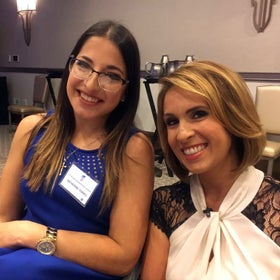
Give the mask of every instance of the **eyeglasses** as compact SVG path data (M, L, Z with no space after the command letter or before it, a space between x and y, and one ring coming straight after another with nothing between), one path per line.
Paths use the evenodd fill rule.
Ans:
M73 75L75 77L78 79L83 80L87 80L91 77L94 72L98 75L98 81L99 87L106 91L111 92L116 92L121 89L122 86L129 83L129 81L127 80L122 79L119 75L115 73L105 72L100 72L93 69L89 64L82 60L75 58L71 58L69 62L69 70Z

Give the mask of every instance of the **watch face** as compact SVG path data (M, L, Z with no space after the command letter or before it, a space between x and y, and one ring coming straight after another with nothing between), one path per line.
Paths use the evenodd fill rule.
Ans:
M39 241L37 245L37 251L43 254L48 255L53 255L55 251L55 246L54 242L50 239L44 239L40 241Z

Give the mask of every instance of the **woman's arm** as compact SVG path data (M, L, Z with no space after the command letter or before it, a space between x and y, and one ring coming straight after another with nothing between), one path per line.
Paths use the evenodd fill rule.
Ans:
M148 224L150 203L153 189L154 175L154 162L152 145L144 135L139 134L132 136L127 145L123 171L120 175L120 179L117 196L114 202L110 218L110 227L108 236L95 234L62 230L58 230L55 255L64 259L69 260L104 273L116 275L127 275L136 263L141 253L146 236ZM19 221L5 226L13 232L12 240L6 242L11 245L15 240L18 242L13 245L34 248L37 241L45 236L46 226L26 221ZM18 236L14 236L17 232Z
M124 162L124 171L120 176L119 186L117 196L112 209L110 220L110 227L108 236L66 231L58 231L56 255L63 258L73 261L102 272L117 275L127 275L136 263L141 253L143 245L145 241L149 217L149 211L154 179L153 169L154 163L152 146L143 134L138 135L132 136L127 145L126 152L127 155Z
M169 251L169 241L166 235L157 227L156 227L154 223L150 222L147 238L144 251L142 268L141 277L142 280L165 280L165 276L168 257Z
M127 275L136 263L141 253L145 241L149 217L149 212L154 180L154 168L153 149L150 143L142 133L137 135L132 136L127 145L123 171L120 175L120 181L117 196L112 209L110 220L109 236L77 233L66 231L59 231L57 241L57 256L79 263L102 272L117 275ZM74 249L72 244L76 244Z
M7 160L0 179L0 222L10 221L18 219L21 217L24 207L20 192L19 182L22 175L23 163L23 159L25 150L31 130L35 125L43 116L37 115L33 115L25 118L20 122L15 133L10 149Z

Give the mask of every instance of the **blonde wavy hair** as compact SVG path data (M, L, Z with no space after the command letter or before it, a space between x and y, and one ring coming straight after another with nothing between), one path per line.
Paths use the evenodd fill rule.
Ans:
M185 64L169 75L159 80L162 86L158 98L158 116L157 123L160 142L168 165L181 180L187 181L188 176L188 172L175 156L168 143L167 136L167 129L163 118L164 112L164 100L167 92L174 86L195 93L203 98L216 118L233 137L233 139L240 163L236 171L242 171L250 165L256 164L259 160L262 154L265 144L265 135L262 126L249 90L246 84L240 75L223 65L209 61L196 61L192 63Z

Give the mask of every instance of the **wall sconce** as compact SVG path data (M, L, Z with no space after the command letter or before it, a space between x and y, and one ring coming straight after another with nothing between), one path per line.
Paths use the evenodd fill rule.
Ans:
M264 30L268 25L271 19L272 13L272 8L275 3L276 5L276 0L251 0L252 7L254 8L253 17L253 21L255 28L256 29L258 33L263 32L264 32Z
M24 36L25 41L28 47L30 45L31 37L31 20L36 11L36 4L37 0L17 0L17 11L22 20Z

